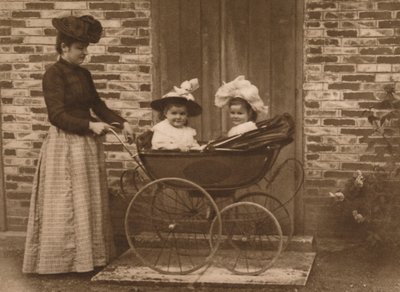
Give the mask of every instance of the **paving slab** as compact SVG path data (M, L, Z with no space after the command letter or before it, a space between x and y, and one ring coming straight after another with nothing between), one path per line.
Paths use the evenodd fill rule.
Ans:
M131 250L128 250L91 279L94 282L98 282L122 284L128 284L138 286L142 285L151 286L155 285L159 286L216 287L234 287L238 288L242 287L279 286L305 286L313 264L316 254L315 252L284 251L271 268L261 274L256 276L242 275L236 275L218 264L218 254L212 264L187 275L170 275L158 273L147 267L142 266Z

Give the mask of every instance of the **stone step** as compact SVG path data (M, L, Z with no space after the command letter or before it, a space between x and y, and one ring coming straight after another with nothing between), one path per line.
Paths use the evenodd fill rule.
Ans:
M288 287L305 286L311 270L316 254L313 252L300 252L286 251L282 253L272 267L258 275L239 275L235 274L218 264L218 252L211 264L189 274L181 275L162 274L142 265L130 249L128 250L96 275L92 279L93 282L138 286L148 286L167 287L171 286L178 287L189 287L194 290L196 287L231 288L259 288L268 289L267 286L280 287Z

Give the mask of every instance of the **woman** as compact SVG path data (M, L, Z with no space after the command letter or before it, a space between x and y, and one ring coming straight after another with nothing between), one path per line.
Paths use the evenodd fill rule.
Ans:
M92 271L95 267L106 265L114 255L114 249L108 202L108 195L102 139L110 124L120 126L128 143L133 140L133 131L128 122L109 109L99 97L94 85L90 72L80 66L86 57L89 43L97 43L101 37L102 29L101 23L91 16L70 17L56 18L51 21L58 32L56 44L57 51L60 55L59 60L47 69L43 78L43 92L51 126L42 147L33 185L23 267L23 272L45 274ZM91 117L90 110L94 112L101 121Z

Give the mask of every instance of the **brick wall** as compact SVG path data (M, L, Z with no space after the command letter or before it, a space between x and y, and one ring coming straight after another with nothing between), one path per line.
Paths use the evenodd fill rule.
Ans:
M103 37L98 44L90 45L85 67L91 70L100 95L112 109L117 110L124 117L130 121L137 131L150 123L151 115L149 104L151 97L151 74L150 21L150 0L89 1L6 1L0 0L0 82L4 176L7 217L7 226L9 230L25 230L33 177L41 144L49 126L41 86L41 80L46 67L56 61L57 55L54 48L56 31L51 24L51 18L60 16L91 14L102 22L104 29ZM115 138L108 136L106 145L109 182L111 188L116 187L121 170L130 166L130 158L120 145L115 143Z
M314 231L325 234L335 231L332 218L336 217L328 201L327 192L341 188L344 178L348 178L355 170L370 170L374 161L365 153L367 146L361 138L370 127L362 113L384 93L383 87L388 84L393 84L398 92L400 87L400 1L372 0L324 1L306 0L304 21L304 117L306 184L306 228L309 232Z
M90 14L101 20L105 29L104 36L98 44L90 46L86 67L92 71L98 90L109 106L117 110L134 125L137 132L150 123L151 115L148 104L151 99L151 53L149 28L150 22L150 0L92 1L0 1L0 75L4 178L6 193L7 225L10 230L25 230L32 181L39 150L48 126L47 117L41 90L41 80L45 67L56 60L55 44L55 31L51 25L51 18L60 16ZM400 2L381 0L331 0L305 0L304 29L304 162L306 170L305 197L305 208L306 232L325 234L335 232L332 220L336 215L330 206L327 192L340 188L345 178L357 169L369 169L373 162L365 153L366 145L362 140L362 134L370 127L361 113L382 94L384 85L391 84L400 90ZM131 166L129 157L112 137L107 136L107 162L110 188L116 188L121 170ZM120 208L125 204L119 200L117 204Z

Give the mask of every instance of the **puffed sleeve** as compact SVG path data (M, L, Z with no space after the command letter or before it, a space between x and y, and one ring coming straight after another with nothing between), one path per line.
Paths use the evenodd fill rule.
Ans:
M107 105L100 98L94 84L93 79L90 72L86 69L85 72L89 81L91 90L91 93L94 98L94 101L92 105L92 109L97 116L103 121L109 124L116 122L120 125L121 129L123 125L123 123L127 121L121 117L116 113L107 107Z
M53 66L48 69L45 73L43 79L43 92L46 105L49 119L50 123L59 128L68 132L79 134L86 134L89 130L89 119L78 118L70 115L66 112L64 95L65 97L64 89L65 85L63 75L61 71L57 70L57 68Z

